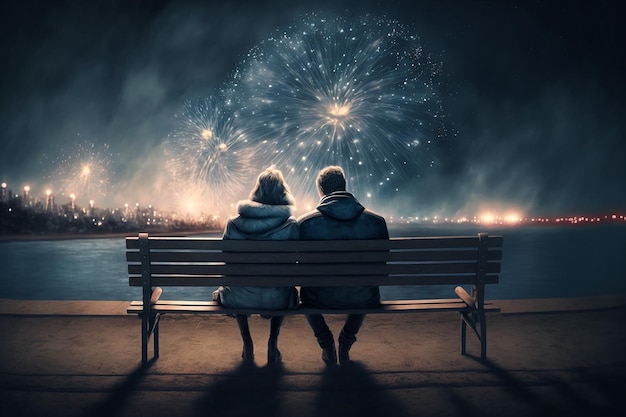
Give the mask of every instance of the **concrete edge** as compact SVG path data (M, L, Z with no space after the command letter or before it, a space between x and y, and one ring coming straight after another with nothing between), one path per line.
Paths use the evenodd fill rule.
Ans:
M130 301L102 301L80 300L24 300L0 299L0 316L110 316L127 316L126 310ZM580 297L506 300L489 300L495 307L500 308L500 313L505 315L558 313L626 308L626 294L615 295Z
M14 315L19 316L23 315L40 316L52 315L59 316L67 315L72 316L110 316L127 315L126 310L131 301L118 301L64 300L24 300L0 299L0 315Z
M535 299L513 300L504 300L494 301L494 304L501 309L500 313L505 315L524 314L535 314L558 313L605 310L622 308L626 308L626 294L618 294L616 295L611 295L580 297L547 298Z

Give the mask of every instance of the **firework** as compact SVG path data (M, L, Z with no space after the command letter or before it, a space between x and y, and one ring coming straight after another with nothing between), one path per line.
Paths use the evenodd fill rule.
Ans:
M91 200L103 199L111 191L110 173L113 156L110 152L108 144L97 144L86 140L75 144L69 151L63 150L53 163L55 167L50 175L45 178L57 189L57 193L68 198L80 200L85 206Z
M309 15L304 21L266 40L251 51L235 73L233 84L226 91L240 107L235 113L246 124L242 129L251 144L257 145L256 157L264 161L261 165L275 164L284 170L296 196L314 194L314 179L319 169L328 164L342 165L350 181L351 189L364 197L384 197L399 191L407 179L416 179L435 164L434 149L437 123L442 115L435 82L440 68L423 53L417 38L408 34L406 29L397 22L367 16L356 20Z
M177 117L177 128L170 134L166 149L169 169L176 185L177 193L181 195L180 208L187 206L191 189L196 198L204 198L204 207L210 207L218 210L224 206L228 207L234 199L241 198L242 194L250 188L257 168L253 159L255 144L249 142L237 119L222 102L213 97L187 102L183 110Z

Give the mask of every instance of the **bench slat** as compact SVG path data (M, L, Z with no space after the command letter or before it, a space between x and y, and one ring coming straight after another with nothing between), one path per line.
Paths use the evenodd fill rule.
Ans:
M467 305L458 299L437 299L433 300L425 299L423 300L404 300L382 301L380 307L363 309L343 309L339 311L331 309L322 309L302 307L292 310L268 310L271 314L278 315L313 314L340 314L405 313L413 311L440 311L444 310L455 311L467 311ZM226 308L213 301L169 301L161 300L152 306L153 310L158 313L165 314L258 314L260 310ZM132 301L127 309L128 314L141 314L143 310L142 301ZM494 304L488 303L485 307L485 311L500 311Z
M261 280L255 281L255 278L250 276L242 277L232 276L226 277L186 276L176 276L152 277L151 282L152 286L216 287L220 285L241 286L276 287L285 286L285 279L290 285L307 286L347 286L351 285L372 286L399 286L422 285L474 285L476 280L474 275L459 275L431 276L427 275L417 276L392 276L365 275L350 277L346 276L340 277L302 276L295 279L272 276L264 276ZM484 284L496 284L499 280L498 275L485 275ZM129 286L142 286L141 276L133 276L129 278Z
M362 262L373 263L389 261L454 261L475 260L477 256L477 249L465 250L433 250L416 252L402 251L391 252L387 251L353 252L320 252L278 253L274 252L256 253L191 252L152 252L150 256L151 262L177 263L175 262L190 263L224 261L230 263L284 263L289 264L298 261L305 263L341 263ZM141 262L139 251L129 252L125 255L128 262ZM502 250L492 250L487 253L487 260L500 260L502 256Z
M359 263L349 264L307 264L305 270L302 264L217 264L152 264L151 269L152 276L173 274L182 275L227 275L280 276L327 275L336 276L369 274L374 275L405 274L452 274L475 273L477 266L475 262L460 262L456 263L433 263L411 264L407 263L389 264L376 263L372 264L363 264ZM500 271L500 263L491 263L486 266L486 273L496 273ZM141 265L129 265L128 270L131 275L141 275Z
M390 300L385 300L381 301L381 305L403 305L426 304L441 304L456 303L463 302L458 298L453 298L449 299L412 299ZM170 305L172 306L181 305L193 307L194 306L217 306L221 305L217 301L197 300L158 300L157 304L153 303L153 305ZM139 300L132 300L129 305L134 308L143 306L143 302ZM485 304L493 304L488 302Z
M241 240L224 240L217 238L168 237L149 237L150 249L207 250L239 252L295 252L299 250L310 251L359 251L397 249L425 249L448 248L468 248L477 247L478 241L478 236L436 236L437 237L401 238L366 240L349 240L349 244L345 241L263 241ZM488 236L487 241L489 247L502 247L502 236ZM139 250L139 237L126 237L126 248Z

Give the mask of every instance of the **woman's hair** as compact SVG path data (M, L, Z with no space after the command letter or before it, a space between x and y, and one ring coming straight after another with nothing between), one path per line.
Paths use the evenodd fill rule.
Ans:
M319 172L317 179L317 187L324 196L336 191L346 191L346 180L344 172L342 168L338 166L327 166Z
M260 173L255 186L250 194L249 199L256 202L269 205L294 205L294 200L285 181L281 171L272 167L269 167Z

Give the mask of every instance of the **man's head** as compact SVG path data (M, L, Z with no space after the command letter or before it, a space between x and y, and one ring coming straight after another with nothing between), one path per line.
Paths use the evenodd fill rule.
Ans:
M317 187L320 195L324 196L336 191L346 191L346 180L344 172L342 168L338 166L329 166L322 169L319 173L317 179Z

